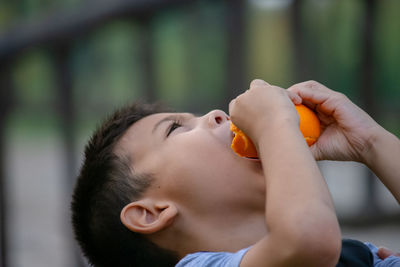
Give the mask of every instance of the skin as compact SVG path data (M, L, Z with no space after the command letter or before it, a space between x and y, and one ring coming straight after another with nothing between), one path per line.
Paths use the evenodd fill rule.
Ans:
M378 254L379 258L383 259L383 260L390 256L395 256L400 257L400 253L396 253L389 249L384 247L380 247L378 250Z
M253 245L241 262L241 266L335 266L339 257L341 240L339 227L329 192L314 159L332 159L364 161L380 173L392 192L398 192L398 179L399 168L386 157L381 149L370 143L375 140L399 158L398 139L388 138L389 134L380 128L352 103L344 98L338 98L337 93L314 82L298 84L287 90L268 84L261 80L254 80L247 91L232 101L230 105L230 118L222 111L216 110L200 117L185 113L161 113L146 117L134 124L121 139L116 151L130 155L133 160L132 167L137 173L151 173L155 179L151 187L140 200L128 204L121 212L121 221L130 230L144 234L157 245L176 251L180 257L198 251L235 251ZM323 123L324 131L316 144L309 148L298 128L299 118L293 104L298 104L303 102L316 109ZM251 160L237 156L229 147L233 137L229 130L230 119L253 140L260 156L260 161ZM371 163L371 156L381 156L390 162ZM177 116L181 122L181 128L172 125ZM355 124L351 114L356 111L357 117L363 115ZM171 126L175 128L167 138L165 133Z
M134 124L123 137L119 147L130 152L134 162L133 167L137 173L152 173L156 180L140 202L133 203L124 210L122 219L132 230L152 234L150 238L162 246L172 248L182 256L194 251L209 250L236 251L244 246L248 246L266 234L264 215L265 184L260 161L253 161L242 158L233 153L230 147L233 136L229 130L230 123L229 118L223 111L215 110L201 117L185 113L162 113L149 116ZM127 224L125 218L138 214L146 219L142 228L136 227L134 218ZM168 218L168 222L173 221L168 230L156 232L165 226L157 223L165 214ZM178 116L182 124L167 137L165 133ZM164 242L174 235L174 244ZM155 125L167 118L168 119L162 123L153 131Z
M400 204L400 166L397 159L400 159L400 142L397 137L383 128L376 122L365 112L354 104L344 95L334 91L315 81L309 81L303 83L297 84L288 89L289 92L297 95L312 108L317 112L322 124L324 130L322 135L314 146L311 147L312 153L317 160L337 160L356 161L367 165L378 177L382 182L391 192Z
M340 232L332 202L329 192L315 161L299 129L299 117L285 89L272 86L261 80L256 80L251 83L249 90L235 99L230 105L230 113L232 121L254 141L264 168L264 177L266 181L265 218L269 233L252 247L242 260L241 266L335 266L340 252ZM324 241L320 237L324 235Z

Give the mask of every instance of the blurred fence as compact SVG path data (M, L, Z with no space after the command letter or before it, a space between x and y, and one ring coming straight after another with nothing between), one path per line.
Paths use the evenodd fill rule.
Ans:
M70 195L72 188L76 169L74 145L76 141L74 120L80 115L75 112L72 91L72 70L69 62L71 55L71 47L79 37L97 29L111 21L120 19L133 20L140 25L142 34L139 41L142 56L140 63L144 70L144 98L151 101L156 99L156 79L154 63L154 57L151 22L155 16L170 9L183 8L196 8L195 4L202 1L176 0L117 0L113 1L88 1L75 12L57 12L50 15L33 23L21 23L6 30L0 36L0 226L1 266L6 267L8 263L8 243L9 239L6 220L8 213L7 208L10 197L5 189L5 151L4 146L7 141L5 134L6 122L9 115L18 100L14 92L14 81L10 71L16 59L25 53L27 49L38 46L48 49L52 61L57 88L53 88L57 95L55 109L49 112L56 112L61 122L63 143L65 157L65 194ZM226 16L224 20L226 39L226 76L221 106L226 106L233 97L240 93L240 88L246 88L247 76L245 53L246 1L242 0L221 1L224 5ZM361 49L362 61L358 79L358 89L362 105L370 115L377 114L379 107L374 100L376 94L374 86L374 35L376 2L372 0L365 0L363 4L363 30L359 32L363 45ZM294 81L300 81L312 77L313 73L311 63L312 59L306 46L304 28L301 9L305 1L299 0L290 1L290 11L289 20L292 34L295 41L293 48ZM372 178L372 174L368 172L369 179L365 180L367 184L366 203L365 209L377 211L375 183ZM377 218L371 215L360 218L351 218L345 223L358 224L378 223ZM398 214L390 214L381 218L391 220L398 218Z

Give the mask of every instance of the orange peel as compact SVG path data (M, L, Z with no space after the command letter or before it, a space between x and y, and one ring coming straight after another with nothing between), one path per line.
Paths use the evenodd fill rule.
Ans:
M321 129L320 122L316 114L309 108L304 105L300 104L295 106L300 118L300 130L309 146L313 145L319 137L321 133ZM230 129L235 135L232 141L231 147L235 153L237 153L239 156L251 158L257 158L258 156L256 148L254 144L250 138L246 136L243 132L232 123L231 124Z
M236 153L240 156L252 158L258 157L257 151L253 143L250 138L249 138L238 128L232 123L231 122L230 129L235 135L233 139L231 147L235 153Z

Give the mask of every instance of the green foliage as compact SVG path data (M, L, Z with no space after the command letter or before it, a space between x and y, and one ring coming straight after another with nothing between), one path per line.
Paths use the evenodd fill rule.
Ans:
M156 77L156 92L159 98L175 108L181 108L187 96L188 90L185 89L189 86L188 78L186 75L185 66L184 45L184 34L186 25L184 23L185 15L183 12L173 11L171 13L161 14L154 20L154 31L153 35L154 45L154 57L156 62L155 67Z
M74 91L74 97L76 104L76 110L80 120L97 120L101 117L110 112L116 107L124 104L137 97L141 94L142 80L142 70L141 66L139 46L137 41L140 37L140 33L136 25L123 21L117 21L103 27L84 39L76 43L73 50L72 63Z
M156 98L179 110L202 113L215 108L228 109L219 105L226 94L228 36L226 31L227 7L223 1L199 1L194 4L158 12L150 21L151 50L153 51L154 79ZM72 77L74 108L77 129L86 132L94 127L97 121L116 107L145 97L145 73L142 46L145 32L139 20L115 20L72 42L68 65L71 69ZM362 94L360 86L363 41L362 37L365 2L354 0L304 0L301 12L301 22L307 67L308 78L317 80L336 90L341 91L359 104ZM248 1L245 14L245 36L237 38L244 38L247 73L243 74L247 80L261 78L285 88L295 82L296 72L293 52L299 41L293 38L290 7L277 9L258 7ZM56 88L54 59L48 47L37 47L23 52L12 67L17 106L11 119L18 129L43 129L57 127L58 115L54 112L56 103ZM400 37L398 33L400 18L397 13L400 8L400 0L377 1L375 29L373 29L374 47L374 70L376 102L379 109L379 121L396 133L400 132L399 106L400 100L400 81L397 76L400 65ZM16 2L8 0L0 3L0 29L4 29L15 20L34 19L61 1L27 0ZM73 7L81 4L76 0L62 1L62 7Z
M376 73L377 77L375 86L379 102L378 106L388 106L398 111L400 100L400 81L399 77L400 61L400 37L399 33L400 25L400 17L398 14L398 10L400 10L400 1L394 0L390 0L381 2L377 11L377 23L375 31L375 42L376 46L375 55L375 61L377 62Z
M39 49L32 49L23 56L18 59L14 66L13 78L14 92L17 104L12 115L8 120L8 124L11 128L15 129L15 133L19 134L36 135L49 133L50 130L58 125L55 122L58 118L54 116L56 88L55 79L55 74L53 71L52 61L48 54Z
M293 79L293 71L292 67L293 61L292 51L295 40L291 39L290 24L288 10L278 10L258 9L250 7L249 11L247 15L248 19L247 29L248 33L246 37L247 43L247 49L249 73L247 74L250 80L256 78L260 78L265 80L272 84L284 87L288 87Z
M318 4L314 1L309 1L303 6L302 13L303 21L306 32L307 47L310 55L314 55L314 74L315 78L333 89L344 93L357 102L359 98L358 84L361 77L359 72L360 68L362 47L362 22L363 8L362 1L350 1L346 0L328 1L323 1Z
M177 109L200 112L216 107L223 95L224 84L225 80L226 44L223 25L224 19L223 7L200 4L190 9L182 9L161 15L154 21L154 44L157 75L156 76L158 97Z
M185 47L187 72L186 74L189 78L189 83L186 89L189 93L185 102L184 109L194 112L206 112L212 109L226 107L217 107L224 95L226 76L226 67L227 57L226 53L227 47L224 22L226 18L225 17L223 6L213 5L201 5L195 7L193 13L186 18L188 27L185 36Z
M53 70L51 59L48 54L44 53L42 50L36 49L37 50L32 50L23 57L20 58L15 65L14 78L15 93L20 107L25 110L34 109L42 111L40 112L45 112L47 108L51 107L55 93L53 89L55 89L55 74Z
M0 32L1 34L2 30L6 28L10 23L14 15L14 11L12 6L8 3L2 3L4 4L0 5Z

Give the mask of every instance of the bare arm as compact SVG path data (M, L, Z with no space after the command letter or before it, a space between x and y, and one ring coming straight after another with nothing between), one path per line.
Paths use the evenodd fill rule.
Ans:
M287 90L297 94L313 108L317 111L319 117L325 129L315 145L311 147L314 157L318 160L342 160L357 161L366 164L379 178L383 183L391 192L400 204L400 142L398 138L384 129L377 123L365 112L358 107L342 94L331 90L320 84L314 81L309 81L294 85Z
M236 99L231 106L230 111L232 121L255 141L263 166L266 183L266 223L269 234L250 249L243 259L241 265L243 267L258 266L335 266L339 257L341 241L338 224L329 191L313 157L298 127L299 119L292 103L283 89L269 85L262 81L256 80L250 85L250 90ZM253 120L249 120L249 115Z
M368 142L370 142L369 149L364 154L361 161L366 164L379 178L382 182L391 192L400 205L400 140L395 136L383 128L379 127Z

